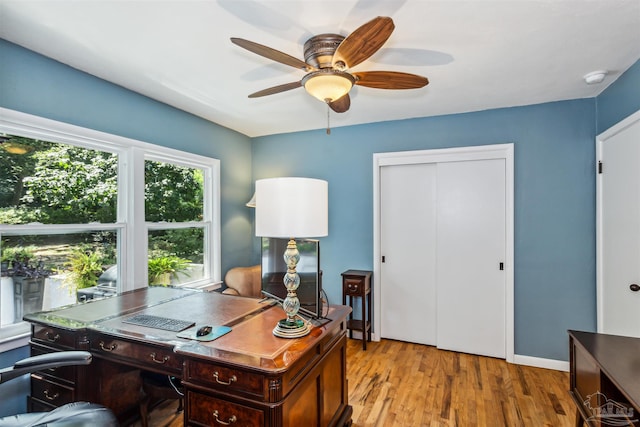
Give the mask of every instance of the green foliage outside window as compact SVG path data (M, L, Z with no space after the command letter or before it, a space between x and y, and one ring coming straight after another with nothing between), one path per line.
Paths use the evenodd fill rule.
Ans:
M117 222L118 158L117 154L52 142L12 136L9 142L28 147L27 153L13 154L0 146L0 224L25 224L36 222L47 224L64 224L113 223ZM201 221L203 217L204 181L202 170L154 161L145 161L145 218L151 222L178 222ZM68 261L64 266L74 278L77 288L92 287L106 266L116 263L116 234L111 232L92 232L61 236L69 243ZM199 228L161 230L150 234L149 243L150 266L154 263L153 258L174 261L174 271L183 270L187 262L201 263L203 259L203 231ZM13 247L17 250L26 244L26 238L7 246L3 240L1 254L8 257ZM35 242L41 250L42 244Z
M16 141L33 148L25 154L12 154L0 149L0 162L4 167L0 168L0 221L9 224L22 224L32 222L38 222L46 224L63 224L97 222L109 223L116 221L117 173L117 155L68 145L17 137L12 137L10 141Z
M166 163L150 161L145 161L145 221L156 222L164 221L169 222L201 221L203 213L203 180L202 171L198 169L188 168Z
M12 136L11 141L19 142L32 148L27 154L12 154L0 148L0 222L7 224L22 224L33 222L48 224L63 224L96 222L111 223L116 222L118 158L116 154L62 144ZM156 222L162 221L173 222L202 221L203 193L203 176L201 170L167 163L147 161L145 165L145 215L147 221Z

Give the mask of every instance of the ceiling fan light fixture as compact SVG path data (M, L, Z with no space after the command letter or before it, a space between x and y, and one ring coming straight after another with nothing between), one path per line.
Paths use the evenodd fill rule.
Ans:
M308 93L321 101L328 103L338 100L349 92L355 82L355 78L350 73L329 69L322 69L308 74L302 79L302 83Z

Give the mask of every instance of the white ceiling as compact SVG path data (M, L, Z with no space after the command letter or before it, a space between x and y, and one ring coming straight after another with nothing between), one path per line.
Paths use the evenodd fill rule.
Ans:
M423 89L394 91L356 87L351 92L351 109L344 114L331 113L331 127L474 111L596 96L640 58L640 0L477 0L465 1L443 0L302 0L292 1L264 0L138 1L0 0L0 37L104 79L253 137L264 135L325 128L328 108L301 88L261 98L249 99L247 95L265 88L300 80L304 72L243 50L229 41L230 36L249 39L303 60L302 44L312 35L329 32L345 35L376 16L391 16L397 28L381 50L353 70L401 71L427 76L431 83ZM610 71L603 84L586 86L582 78L586 73L602 69Z

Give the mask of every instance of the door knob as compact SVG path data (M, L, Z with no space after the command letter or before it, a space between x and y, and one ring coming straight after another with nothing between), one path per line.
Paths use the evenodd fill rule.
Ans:
M631 284L629 287L631 291L636 292L640 291L640 286L637 284Z

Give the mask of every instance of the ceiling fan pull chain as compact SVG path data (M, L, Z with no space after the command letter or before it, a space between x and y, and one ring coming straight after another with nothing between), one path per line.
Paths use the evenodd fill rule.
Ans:
M330 110L328 102L327 104L327 123L326 134L329 135L331 134L330 123Z

